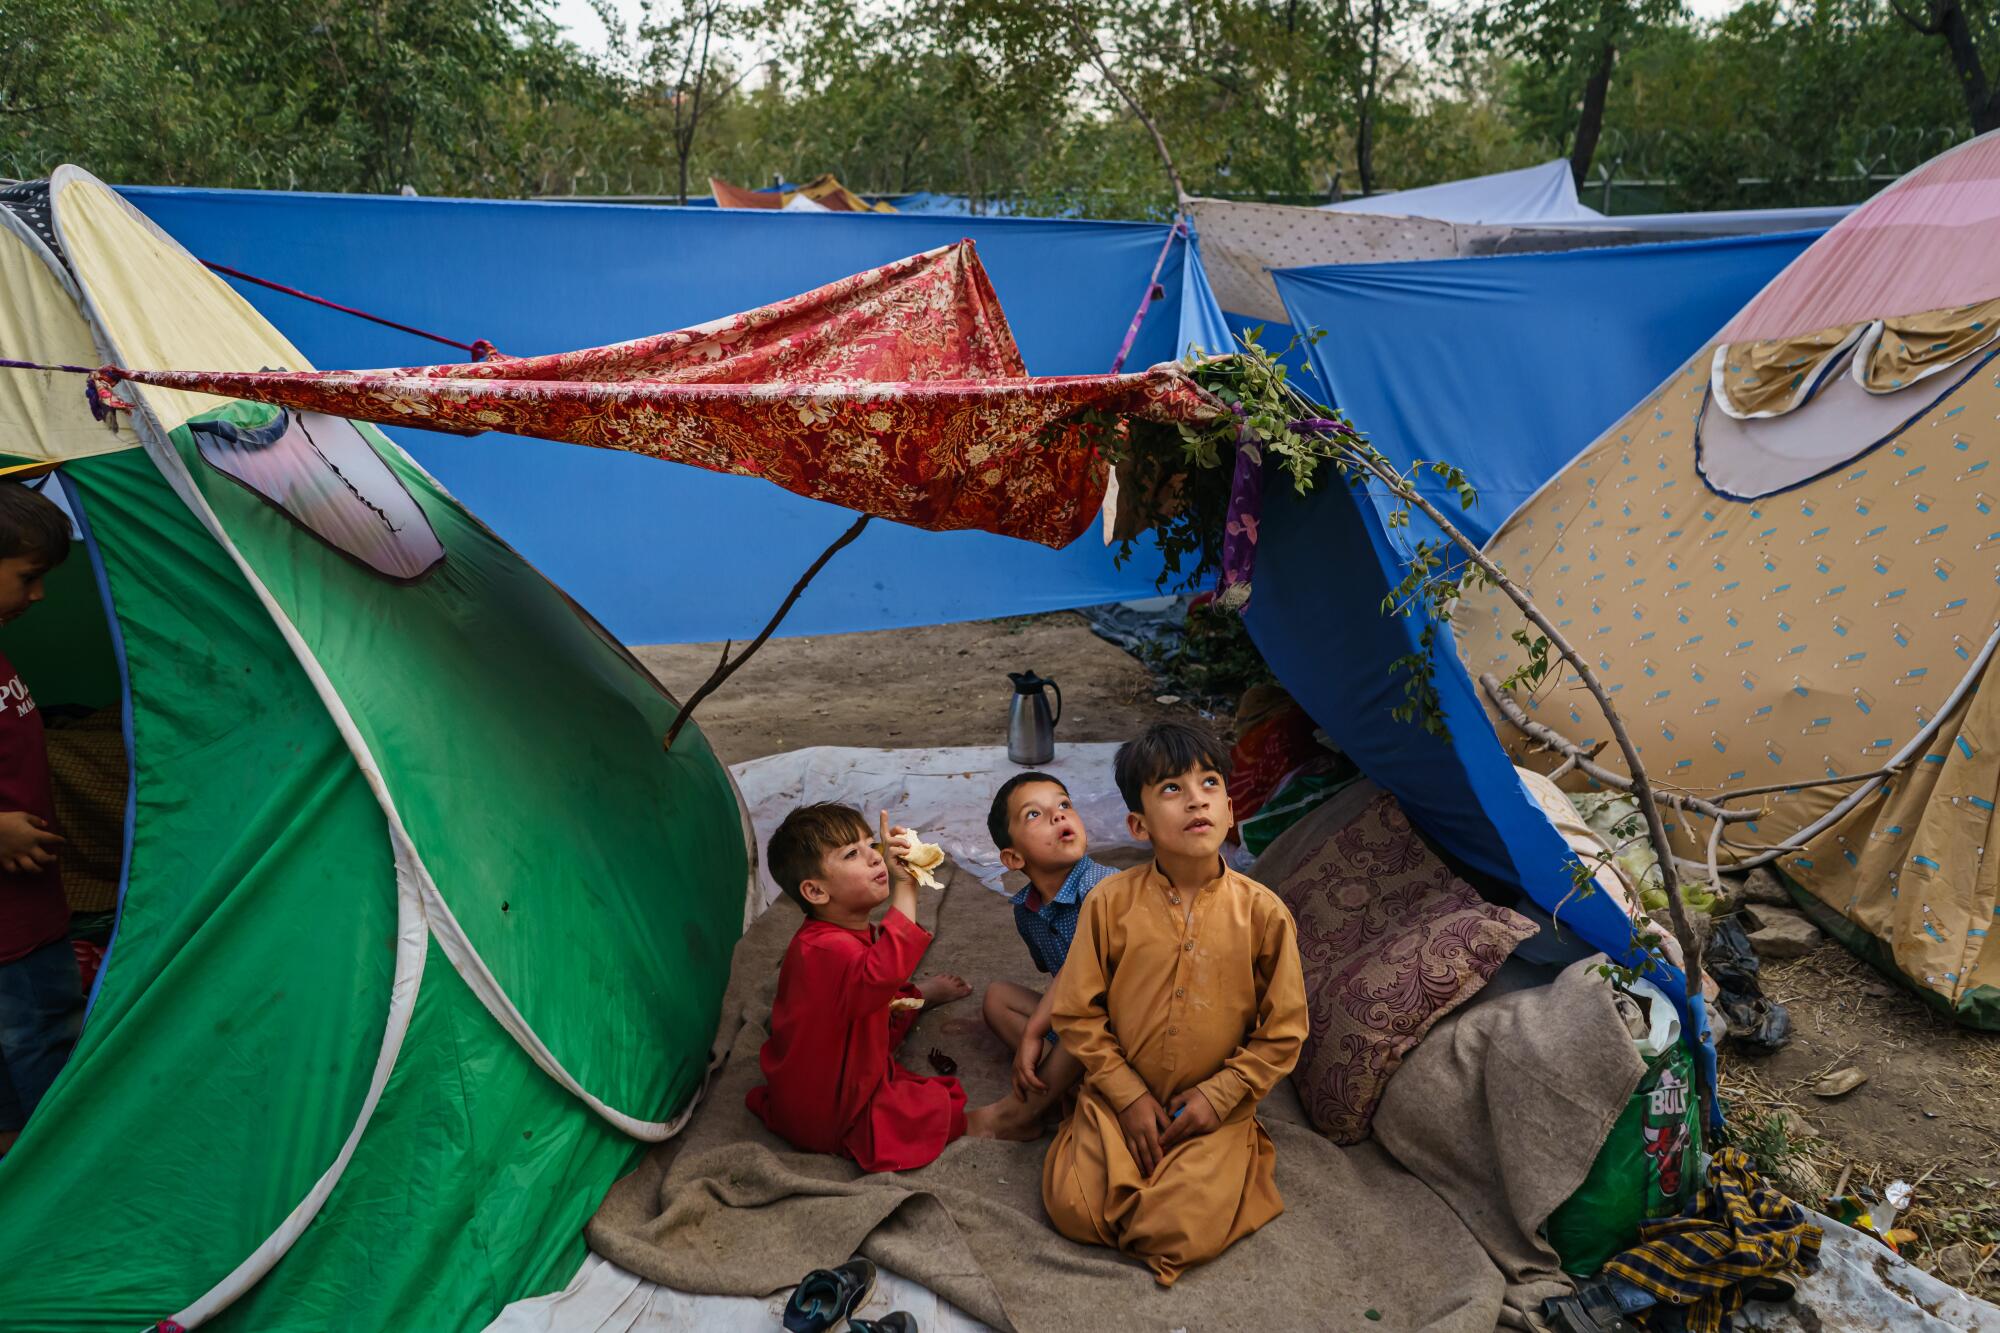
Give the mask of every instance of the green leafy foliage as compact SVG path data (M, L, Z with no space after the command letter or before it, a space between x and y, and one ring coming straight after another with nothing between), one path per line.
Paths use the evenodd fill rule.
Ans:
M1156 585L1164 592L1195 589L1219 569L1234 462L1240 448L1260 461L1273 462L1298 493L1309 493L1327 463L1339 461L1340 447L1332 435L1294 429L1300 420L1325 420L1352 435L1344 420L1291 385L1285 365L1261 344L1262 327L1245 330L1234 353L1215 356L1194 348L1186 360L1190 378L1231 409L1231 416L1207 427L1168 426L1094 416L1087 422L1094 447L1119 471L1121 484L1159 495L1150 532L1163 556L1163 570ZM1121 566L1135 550L1136 536L1122 539L1115 557ZM1286 353L1302 344L1294 337Z
M1710 25L1672 24L1654 27L1624 53L1607 110L1608 135L1598 162L1617 176L1662 181L1657 193L1634 192L1632 208L1716 209L1837 203L1858 200L1972 132L1964 104L1936 41L1912 32L1882 0L1749 0ZM1510 81L1523 96L1537 75L1532 66L1521 66Z
M75 160L112 179L156 183L394 191L405 185L513 194L522 184L509 159L520 144L511 135L491 133L496 120L511 115L533 118L555 101L586 107L603 84L529 0L378 0L365 4L274 5L228 0L9 0L0 16L0 126L6 131L0 172L40 175L61 160Z
M1210 601L1190 605L1181 634L1143 643L1136 656L1168 685L1180 693L1230 706L1254 685L1273 682L1276 678L1251 640L1241 616Z
M1538 634L1531 636L1525 628L1516 628L1510 636L1523 651L1522 663L1502 681L1502 687L1510 691L1525 688L1534 691L1549 677L1552 665L1550 660L1551 644L1547 636Z
M1429 473L1468 510L1478 497L1461 468L1445 462L1419 462L1407 472L1399 471L1340 415L1308 398L1291 383L1283 363L1261 344L1261 328L1242 333L1237 352L1214 358L1195 351L1188 359L1189 376L1231 411L1213 425L1168 427L1096 418L1089 423L1094 446L1115 466L1122 482L1153 498L1150 532L1165 557L1160 589L1194 587L1219 567L1236 452L1249 451L1303 495L1319 484L1328 468L1353 487L1372 491L1391 530L1409 532L1420 473ZM1479 565L1452 558L1448 539L1434 533L1409 542L1401 579L1380 604L1384 614L1418 618L1417 647L1389 668L1403 683L1404 697L1392 713L1438 737L1450 735L1436 685L1435 650L1461 595L1487 578ZM1127 537L1117 554L1121 562L1130 556L1137 538Z
M702 192L711 173L749 186L834 172L861 191L941 190L967 195L976 207L1091 217L1167 217L1175 205L1150 138L1093 61L1092 47L1159 125L1191 193L1299 203L1528 165L1575 146L1593 54L1614 38L1594 171L1621 184L1588 200L1623 210L1853 201L1971 132L1970 92L1950 43L1920 27L1958 18L1990 68L2000 7L1987 0L1904 0L1910 23L1885 0L1751 0L1717 21L1696 20L1657 0L1255 0L651 0L629 32L626 6L592 0L619 37L607 51L586 51L554 23L551 0L5 0L0 6L0 174L30 178L68 159L119 182L490 195L677 195Z

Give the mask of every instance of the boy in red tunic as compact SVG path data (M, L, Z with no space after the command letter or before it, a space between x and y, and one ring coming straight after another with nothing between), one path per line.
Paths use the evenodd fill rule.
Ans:
M968 1123L963 1089L955 1078L916 1076L891 1057L922 1007L961 998L971 990L958 976L933 976L917 987L908 981L933 937L916 923L916 882L894 857L885 860L863 815L849 807L827 803L795 809L773 834L766 858L777 884L806 914L783 959L770 1027L759 1061L767 1083L750 1091L746 1104L771 1129L799 1149L848 1156L869 1172L908 1170L933 1162L951 1140L969 1133L991 1135L989 1126ZM915 841L907 828L889 829L883 816L884 844L907 847ZM870 925L871 912L887 900L891 906L879 925Z
M54 805L41 716L25 682L0 652L0 1156L8 1152L63 1066L78 1032L83 1006L78 966L68 941L70 918L57 856L64 840L53 828ZM54 503L22 484L0 482L0 625L17 619L44 597L43 577L69 554L70 520Z

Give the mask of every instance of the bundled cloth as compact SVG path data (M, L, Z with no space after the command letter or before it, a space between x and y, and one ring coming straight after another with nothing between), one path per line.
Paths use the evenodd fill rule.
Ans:
M1712 1159L1706 1184L1683 1216L1642 1224L1639 1243L1606 1263L1604 1275L1630 1283L1660 1303L1632 1316L1643 1328L1684 1327L1688 1333L1728 1333L1733 1315L1745 1305L1748 1285L1758 1279L1788 1277L1816 1268L1823 1234L1800 1207L1754 1170L1748 1156L1737 1148L1723 1148Z
M128 792L128 773L120 710L113 706L79 717L49 713L46 736L57 827L68 841L62 852L63 888L72 913L106 913L116 908L124 854L125 810Z
M121 410L120 381L212 394L357 420L464 434L492 431L632 452L727 473L763 478L798 494L930 530L980 529L1060 548L1081 535L1100 511L1110 470L1093 445L1105 419L1198 425L1222 419L1229 411L1172 362L1138 373L1031 378L971 241L965 239L749 312L620 344L531 357L493 355L476 362L375 370L251 372L103 367L92 378L98 406Z
M1311 761L1333 758L1330 751L1315 740L1315 724L1288 692L1278 685L1261 683L1246 689L1237 709L1238 740L1232 748L1230 786L1232 811L1239 823L1255 815L1289 775Z
M870 203L844 186L832 173L824 173L803 185L790 189L768 191L747 189L715 177L708 178L716 207L726 209L786 210L795 208L799 199L821 211L867 213L896 213L896 209L885 202Z

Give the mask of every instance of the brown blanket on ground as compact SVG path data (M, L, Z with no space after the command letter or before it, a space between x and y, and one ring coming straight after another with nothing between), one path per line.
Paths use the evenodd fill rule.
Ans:
M870 1177L845 1160L793 1151L746 1110L780 958L799 918L779 903L738 944L718 1045L729 1057L688 1129L614 1186L587 1230L592 1249L638 1275L689 1292L761 1297L858 1253L933 1290L997 1329L1381 1328L1477 1333L1521 1322L1517 1307L1538 1299L1555 1259L1534 1235L1550 1209L1580 1183L1602 1138L1643 1071L1603 983L1577 965L1557 984L1475 1005L1436 1028L1395 1077L1375 1126L1380 1141L1340 1149L1309 1128L1288 1083L1260 1111L1275 1143L1284 1216L1164 1291L1145 1268L1112 1251L1073 1244L1050 1229L1039 1198L1041 1164L1050 1140L1027 1144L961 1139L923 1170ZM1005 900L955 869L943 895L924 895L938 936L921 972L957 972L978 987L995 978L1036 982ZM952 1056L974 1106L1004 1092L1009 1053L983 1027L975 997L924 1015L900 1052L904 1064L925 1073L934 1046Z

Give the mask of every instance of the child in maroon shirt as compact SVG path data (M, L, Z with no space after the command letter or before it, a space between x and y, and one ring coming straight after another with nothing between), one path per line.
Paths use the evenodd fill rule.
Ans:
M864 818L849 806L805 806L789 815L770 839L767 862L781 889L808 914L786 951L760 1066L767 1082L748 1093L747 1105L768 1127L799 1149L847 1156L869 1171L897 1171L927 1165L957 1136L987 1132L981 1124L968 1125L965 1093L955 1078L917 1076L896 1062L892 1055L922 1007L961 998L971 990L958 976L935 976L916 986L908 982L932 938L916 921L916 883L894 858L885 861ZM879 925L870 925L871 912L887 900L892 905ZM908 830L886 830L885 841L906 842Z
M53 829L54 807L42 720L31 693L4 653L0 653L0 1155L11 1148L28 1118L61 1069L76 1035L82 1004L78 966L68 943L69 916L56 853L64 841ZM19 483L0 483L0 626L16 620L44 596L43 577L69 554L69 518L49 500Z

